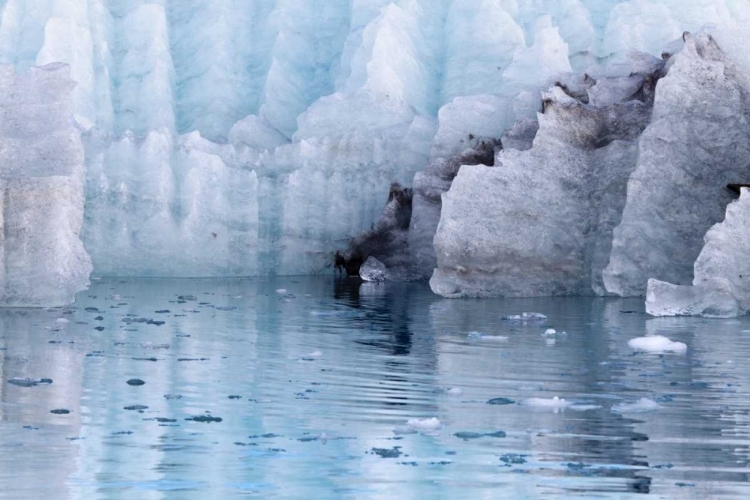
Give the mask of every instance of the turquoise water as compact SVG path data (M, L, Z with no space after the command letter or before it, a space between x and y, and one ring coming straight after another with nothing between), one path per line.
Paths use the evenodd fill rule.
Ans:
M0 498L146 499L307 498L323 499L590 498L747 498L750 494L750 320L649 319L640 300L592 299L548 299L449 301L433 296L425 284L376 285L322 278L270 280L99 280L69 310L0 310ZM627 347L629 338L658 333L688 345L687 354L639 354ZM500 317L527 311L544 313L548 321L513 322ZM648 412L615 412L644 397L659 405ZM52 379L30 387L15 378Z

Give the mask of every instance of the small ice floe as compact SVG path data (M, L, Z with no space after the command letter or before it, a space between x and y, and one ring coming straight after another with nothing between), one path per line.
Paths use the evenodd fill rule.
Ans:
M467 334L467 338L471 340L492 341L508 341L508 336L492 335L487 335L481 332L476 331L472 331Z
M558 332L554 329L550 328L551 329L547 329L544 333L544 335L550 336L558 334L556 333Z
M283 289L278 289L277 288L276 293L282 295L287 293L289 291L286 289L281 288Z
M455 387L447 390L446 393L453 396L459 396L463 394L463 390L461 388Z
M108 297L112 300L120 300L122 299L121 295L117 294L112 294Z
M438 418L432 417L433 418L421 419L416 418L407 420L407 426L412 429L419 431L434 431L440 428L442 425Z
M532 398L528 399L523 403L527 406L538 408L552 409L556 413L564 410L573 404L562 398L556 396L550 399L542 398Z
M659 353L670 352L684 354L687 350L686 344L672 341L666 337L662 336L647 336L631 339L628 343L629 347L635 350L652 353Z
M640 398L638 401L630 403L620 403L612 407L611 411L618 414L639 413L645 413L655 411L661 408L659 404L652 400L647 398Z
M519 315L514 315L502 316L501 319L506 321L525 322L540 321L544 321L548 319L546 315L540 313L532 312L524 312Z
M164 343L143 342L139 344L141 348L148 349L170 349L170 344Z
M531 398L526 400L523 404L536 408L545 409L551 409L556 413L567 410L567 409L577 411L588 411L602 408L599 405L575 403L556 396L550 399L540 398Z
M56 323L66 324L71 322L68 319L64 318L61 317L56 320Z

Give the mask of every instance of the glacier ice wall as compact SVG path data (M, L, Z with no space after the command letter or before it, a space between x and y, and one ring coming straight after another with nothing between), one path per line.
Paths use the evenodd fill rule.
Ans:
M91 262L79 236L83 222L84 202L84 152L79 130L74 126L70 94L75 85L69 77L69 67L59 64L50 64L17 77L12 67L0 66L0 226L0 306L22 307L61 306L72 302L76 293L88 287Z
M741 49L750 10L745 0L37 0L0 0L0 62L20 70L53 62L68 63L74 80L75 115L86 134L86 218L83 236L98 274L177 276L328 272L334 250L378 219L392 181L410 185L414 174L432 160L454 155L486 138L497 138L519 118L533 118L541 106L541 93L555 76L624 58L632 48L658 56L665 44L710 22L727 38L720 40L744 65L750 57Z
M692 286L672 284L668 282L653 279L649 281L646 304L648 313L657 316L683 316L732 317L748 314L750 310L750 242L750 190L743 188L739 199L728 205L725 220L714 225L705 235L705 243L694 265L694 278Z
M649 298L662 279L670 279L682 285L693 280L693 263L700 253L705 232L722 217L731 196L726 184L745 181L750 172L750 130L748 126L750 88L748 74L722 51L713 35L703 32L696 36L686 33L664 52L661 59L631 55L631 66L614 64L597 72L587 71L582 80L559 81L544 97L544 112L538 116L540 128L529 151L503 150L498 154L495 167L463 166L442 201L442 214L434 241L438 264L431 280L432 289L443 296L458 297L614 294L625 296L643 295L649 282ZM693 290L658 288L662 293L671 293L689 308L703 308L702 295Z
M712 37L697 42L691 38L677 57L673 59L667 75L659 84L652 121L641 139L638 166L628 182L627 202L621 223L615 231L611 260L603 275L608 291L627 296L643 295L649 278L687 285L693 281L693 264L700 253L705 232L723 218L727 204L733 199L726 187L729 183L747 182L750 171L750 93L747 77L721 50Z
M602 271L608 261L613 229L619 222L625 203L628 180L637 163L638 141L651 116L656 85L665 63L661 60L644 54L620 70L623 76L609 77L588 74L577 81L560 82L544 95L544 113L539 115L539 128L531 148L525 151L504 149L498 153L494 166L463 166L442 200L442 214L434 241L438 266L429 282L435 292L446 297L469 297L603 294Z

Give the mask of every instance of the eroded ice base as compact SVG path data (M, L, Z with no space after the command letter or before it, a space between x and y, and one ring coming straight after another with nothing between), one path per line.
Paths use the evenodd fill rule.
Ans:
M750 240L750 190L743 188L739 199L728 206L725 220L712 227L705 236L705 245L695 263L695 277L692 286L679 286L654 280L649 281L647 300L647 311L654 316L678 316L731 317L747 314L750 310Z

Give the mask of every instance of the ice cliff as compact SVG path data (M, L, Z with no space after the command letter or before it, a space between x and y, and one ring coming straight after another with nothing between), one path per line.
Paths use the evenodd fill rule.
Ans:
M750 137L747 74L725 55L712 35L705 33L694 36L687 33L662 54L662 60L633 54L628 65L604 68L601 75L589 70L582 79L559 82L544 96L544 111L539 116L539 128L530 150L506 149L498 153L493 169L486 166L462 167L448 192L442 197L442 212L435 240L438 266L431 279L433 290L444 296L455 297L614 294L623 296L644 295L649 278L687 284L693 280L693 264L700 253L705 232L722 218L732 196L726 185L746 181L750 173Z
M88 286L91 262L79 237L83 222L84 192L84 153L79 130L73 125L70 93L76 84L69 78L69 67L59 64L50 64L19 76L9 67L0 69L0 230L0 306L62 306L73 301L75 294Z
M662 52L685 31L699 32L706 24L739 68L750 67L744 45L750 24L750 4L739 0L0 0L0 62L21 74L33 67L59 62L69 65L76 127L82 133L85 173L85 214L81 236L97 274L117 276L212 276L332 273L335 251L345 249L364 229L381 235L378 250L357 253L362 262L372 255L398 277L426 277L436 266L446 295L489 295L505 293L504 286L486 278L491 259L505 255L494 237L524 249L514 236L531 237L533 230L500 223L477 234L498 249L463 261L470 224L455 234L458 251L451 250L449 229L460 222L462 192L479 204L469 176L477 176L477 189L490 196L492 183L479 178L482 167L461 168L463 163L495 163L531 180L524 190L542 206L533 188L547 189L558 222L539 226L541 232L558 225L561 247L527 247L553 259L552 268L539 261L524 274L531 281L513 283L512 294L601 293L608 280L627 293L644 293L645 283L619 249L637 242L638 207L621 197L629 174L649 170L645 160L637 160L638 138L652 105L648 80L660 70ZM413 189L410 227L379 219L393 182ZM613 131L603 144L581 123L566 137L564 121L582 118ZM680 255L679 276L655 275L682 283L691 276L686 266L701 251L692 247ZM699 223L706 231L729 200L717 200ZM567 205L554 196L570 196L589 187L592 194ZM474 284L453 286L477 270L483 277ZM662 264L649 260L638 270L644 277ZM592 81L607 77L614 88L601 92ZM542 116L542 92L557 82ZM520 208L535 209L534 202L517 193ZM431 243L443 207L449 215L441 220L435 248ZM642 97L631 99L633 86L645 89ZM569 234L561 225L566 214L572 217ZM393 227L401 233L392 237L377 231ZM623 111L628 118L624 127L613 115ZM559 157L551 152L556 143L567 149ZM653 56L628 59L633 50ZM545 138L548 150L533 150ZM445 208L439 197L450 188ZM506 146L495 161L495 146ZM542 272L551 271L549 280L542 282Z

